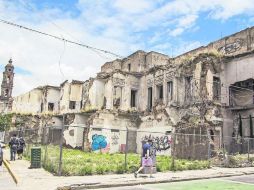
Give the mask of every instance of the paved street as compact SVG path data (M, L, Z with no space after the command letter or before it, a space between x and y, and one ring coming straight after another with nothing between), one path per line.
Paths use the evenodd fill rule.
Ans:
M0 189L3 190L19 190L19 189L14 182L12 178L5 167L4 166L0 166Z
M192 170L186 171L158 173L154 174L154 178L150 178L144 177L134 178L133 174L120 174L104 175L82 176L75 176L63 177L54 176L41 168L39 169L29 169L30 163L25 160L16 160L15 162L11 162L10 165L12 169L17 176L19 180L18 186L17 188L8 173L7 173L6 169L1 173L1 177L0 184L6 184L4 190L54 190L58 187L63 187L58 189L67 189L65 187L75 189L86 189L87 186L93 187L94 189L104 187L120 186L120 188L110 188L110 190L119 190L121 189L126 190L130 189L145 190L155 189L162 190L162 189L167 190L168 189L167 184L168 182L169 188L173 184L187 184L183 182L177 183L172 181L178 181L195 179L206 178L218 178L226 180L237 180L248 179L250 182L253 178L254 174L254 167L244 168L212 168L205 170ZM230 185L236 183L232 181L229 181L225 184L225 182L217 181L220 179L216 179L217 183L223 183L223 185ZM137 186L123 187L131 184L135 185ZM5 152L6 159L8 157L8 152ZM231 176L232 178L224 178L227 176ZM141 185L139 184L152 184L150 185ZM204 183L204 187L208 184ZM157 183L153 186L152 183ZM252 190L254 186L251 185ZM241 178L240 175L244 175ZM248 190L247 188L242 190ZM238 176L238 177L232 177L233 176ZM208 180L213 181L214 179ZM159 183L164 182L166 183Z
M124 187L108 188L102 190L134 190L132 189L139 190L211 190L223 190L227 189L234 190L250 190L254 189L254 175L249 175L247 176L243 176L231 177L216 179L195 180L189 181L180 182L166 183L148 185L144 185L130 186Z
M248 175L244 176L239 176L235 177L225 178L226 180L230 180L238 182L249 183L254 185L254 175ZM253 188L254 190L254 187Z

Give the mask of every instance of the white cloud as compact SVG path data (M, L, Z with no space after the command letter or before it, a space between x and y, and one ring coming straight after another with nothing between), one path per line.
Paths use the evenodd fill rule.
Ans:
M249 14L253 14L254 8L254 4L253 0L225 0L221 1L217 0L215 3L215 7L217 7L212 10L211 17L217 19L222 19L224 20L237 15L244 14L242 13Z
M184 28L176 28L169 32L170 35L176 37L174 36L179 36L180 35L184 32Z
M105 59L105 55L100 55L88 49L69 44L65 44L65 51L62 58L61 64L61 68L65 76L65 78L61 75L59 67L59 56L63 53L64 43L52 38L46 37L17 28L0 23L1 40L0 43L0 62L3 64L7 64L7 62L11 56L13 57L14 65L32 73L29 75L15 74L14 95L22 93L40 85L50 84L53 85L58 85L65 79L70 79L85 80L97 73L104 62L109 60ZM60 36L62 35L67 38L72 38L68 34L85 42L90 45L103 49L106 49L121 54L130 48L128 43L104 36L95 36L92 32L88 32L79 19L72 19L65 15L63 15L63 19L54 20L53 18L49 19L54 22L57 26L61 26L61 28L56 27L50 22L41 17L41 13L33 12L29 14L33 19L32 23L22 19L27 16L25 11L17 12L16 10L16 14L7 19L43 31ZM8 12L15 9L13 4L3 4L1 1L1 15L8 15ZM113 56L107 56L111 61ZM60 29L64 27L64 31ZM36 23L36 20L41 21Z
M194 22L195 22L198 17L197 15L188 15L184 17L183 16L180 20L179 18L179 24L178 25L182 27L188 27L192 26Z
M116 0L114 4L114 5L118 10L119 8L119 12L122 12L134 14L139 14L152 9L150 8L153 8L153 2L155 1L149 0L140 0L136 1L132 0Z
M177 23L178 23L176 28L172 30L169 31L169 35L174 36L174 37L177 36L181 35L184 31L188 29L193 27L195 24L195 22L198 17L197 15L187 15L182 17L181 16L178 20L177 18Z
M92 1L86 0L79 0L76 6L79 10L80 14L73 17L71 12L61 10L57 8L37 9L35 5L26 6L28 1L22 0L10 1L0 0L0 18L12 21L76 41L80 41L86 44L115 52L122 55L126 55L138 49L151 49L171 54L172 49L174 56L202 45L198 41L189 42L181 42L177 44L173 44L169 41L169 36L180 38L185 32L199 29L196 23L199 18L201 13L206 13L209 19L225 20L237 15L244 14L248 14L253 17L254 7L253 0L215 0L211 1L203 0L176 0L170 1L160 0L156 1L148 0L140 0L136 1L132 0L96 0ZM100 66L109 59L114 59L111 55L107 60L104 55L100 55L90 50L80 47L74 45L66 44L65 51L61 60L61 68L66 78L61 75L59 68L59 58L63 51L63 42L9 26L0 23L0 31L1 35L0 48L0 63L5 64L12 55L15 65L31 72L31 75L24 75L17 73L15 77L14 95L22 93L36 86L46 84L58 85L65 79L71 79L86 80L100 70ZM145 34L151 32L149 36L145 36ZM155 36L151 36L153 32Z

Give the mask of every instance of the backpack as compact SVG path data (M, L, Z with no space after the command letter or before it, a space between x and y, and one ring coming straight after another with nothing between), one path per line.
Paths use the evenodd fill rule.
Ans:
M18 145L18 139L15 137L11 137L10 142L9 144L12 149L17 149Z

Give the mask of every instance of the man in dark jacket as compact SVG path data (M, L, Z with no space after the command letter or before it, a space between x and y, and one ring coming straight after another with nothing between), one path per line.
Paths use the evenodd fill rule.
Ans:
M19 137L21 138L18 138L18 148L17 149L18 159L22 159L24 149L25 145L25 139L24 141L23 137Z
M18 146L18 140L16 136L16 134L12 134L14 135L10 138L9 144L10 150L10 159L11 161L15 161L16 154Z

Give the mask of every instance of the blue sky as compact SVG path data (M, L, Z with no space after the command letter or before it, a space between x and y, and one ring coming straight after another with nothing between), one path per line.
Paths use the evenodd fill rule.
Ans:
M47 22L49 19L54 20L52 17L60 19L63 18L67 19L79 20L79 22L83 22L94 36L105 35L111 24L114 29L119 33L126 29L127 37L132 39L131 43L136 43L141 45L135 49L144 49L148 51L155 50L168 54L178 55L195 47L200 45L204 45L208 43L241 30L254 24L253 5L254 1L250 0L222 0L210 2L206 0L199 0L195 1L191 0L159 0L155 1L149 0L118 0L114 1L110 0L97 0L93 1L85 0L32 0L28 1L22 0L15 0L14 2L18 4L26 10L28 14L36 11L41 12L49 11L47 16L50 18L44 19L34 20L35 23L40 22ZM142 19L149 21L147 17L156 15L156 10L158 13L158 18L152 19L150 23L146 26L142 26ZM170 4L177 7L181 11L170 14L171 9ZM160 16L160 10L168 6L168 11ZM124 52L124 56L136 50L132 49ZM61 28L68 31L68 27L62 25ZM189 7L190 11L186 6L197 4L197 6ZM90 23L94 19L99 23ZM137 21L141 28L134 24ZM188 47L192 42L193 46ZM180 23L185 20L183 24Z
M15 69L15 73L17 73L23 75L31 75L32 73L30 71L22 69L22 68L16 66ZM5 70L5 65L7 64L0 64L0 70L3 71Z
M140 49L147 51L157 51L171 56L175 56L241 30L254 25L254 0L173 0L42 0L0 0L0 18L40 30L72 40L80 42L99 48L111 51L121 55L126 56ZM16 69L16 86L13 93L17 94L22 93L37 86L46 84L57 85L65 79L71 79L86 80L100 70L100 66L107 61L115 59L114 56L106 55L51 39L24 31L13 27L4 25L0 23L0 31L2 38L0 44L0 62L3 66L12 56Z

